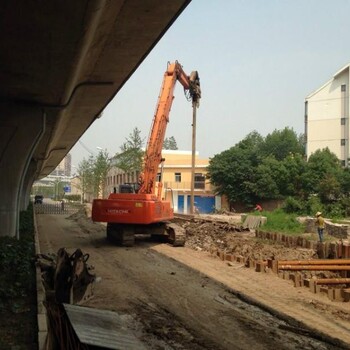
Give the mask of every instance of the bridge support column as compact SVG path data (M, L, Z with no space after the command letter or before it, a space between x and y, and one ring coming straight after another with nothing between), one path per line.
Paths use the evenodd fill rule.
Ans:
M33 180L35 175L37 163L32 158L31 160L27 170L25 174L24 180L21 193L20 196L20 204L19 211L26 210L29 204L30 200L30 194L32 186L34 182Z
M45 124L44 116L42 110L12 105L4 104L0 106L0 236L9 236L14 237L19 235L19 213L20 209L24 209L26 193L29 183L33 181L35 171L31 171L26 179L27 173L34 149L41 137Z

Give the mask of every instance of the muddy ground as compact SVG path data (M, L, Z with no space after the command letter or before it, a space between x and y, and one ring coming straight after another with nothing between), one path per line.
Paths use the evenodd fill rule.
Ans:
M43 214L37 215L41 252L55 252L62 246L72 253L77 247L90 254L89 263L93 265L95 273L103 279L94 288L94 297L83 305L91 307L116 311L123 316L129 327L148 349L346 349L350 348L350 311L348 304L338 305L321 296L313 295L307 290L293 288L289 282L270 274L259 274L238 264L227 264L209 255L207 251L213 245L256 258L296 259L312 257L315 252L305 249L294 249L255 240L253 233L245 231L237 232L231 224L196 221L177 221L186 227L188 234L186 247L176 248L154 242L145 237L139 238L133 248L118 247L105 240L105 226L94 223L82 213L69 216Z

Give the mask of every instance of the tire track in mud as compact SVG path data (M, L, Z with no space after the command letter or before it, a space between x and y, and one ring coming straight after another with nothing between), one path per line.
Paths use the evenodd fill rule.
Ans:
M279 296L269 287L268 282L261 275L254 272L241 266L243 271L239 273L235 270L226 266L223 262L209 256L203 258L206 254L202 252L192 252L185 248L180 253L180 250L174 251L165 245L153 248L159 252L185 265L201 274L205 274L218 283L223 285L234 295L252 305L256 305L263 310L267 311L290 324L292 330L307 329L311 337L323 341L337 349L349 349L350 345L341 339L348 338L350 323L340 320L337 322L334 318L330 317L320 320L320 311L316 309L305 308L301 310L295 303L295 298L288 298L288 293L284 293L283 297ZM293 293L297 293L287 281L277 279L278 283L284 283L285 287L279 289L279 292L292 288ZM214 263L212 269L204 269L205 264L198 258L199 255L202 260L210 260ZM307 298L310 301L313 295L309 294ZM301 293L310 293L306 290L302 290ZM190 260L183 257L190 255ZM221 278L221 274L225 274L225 278ZM249 280L253 275L252 281L254 285ZM318 322L322 322L322 327L318 324ZM228 279L232 282L227 284ZM276 278L274 275L269 277ZM236 264L239 269L240 265ZM260 281L263 286L259 285ZM293 305L291 313L291 305Z

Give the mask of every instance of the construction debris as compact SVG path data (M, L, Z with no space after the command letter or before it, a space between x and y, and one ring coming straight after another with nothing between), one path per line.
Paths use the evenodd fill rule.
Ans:
M314 258L316 254L315 250L301 247L296 249L288 246L283 242L270 242L259 239L255 239L256 233L252 232L249 228L243 229L242 224L225 222L222 218L209 220L209 216L203 219L200 217L191 217L193 218L182 219L178 218L177 223L183 226L186 230L187 237L185 246L195 250L203 251L222 250L227 254L231 254L237 256L241 256L249 260L260 261L270 259L278 259L301 260Z
M47 298L57 303L65 303L76 304L87 298L92 296L92 289L91 294L85 295L89 285L92 286L92 283L96 281L96 276L90 273L92 267L87 265L87 261L90 255L84 253L78 248L71 256L64 248L60 248L56 255L51 255L39 254L37 257L37 265L41 267L43 283L46 291Z
M71 256L64 248L60 248L56 254L37 254L37 264L40 268L42 273L42 280L45 290L46 299L42 302L46 310L48 325L45 349L60 349L73 350L77 349L84 350L89 348L86 345L80 342L74 330L63 306L65 304L79 304L92 297L92 286L96 279L96 275L90 273L93 267L86 265L90 254L85 254L78 248ZM91 287L88 292L89 285Z

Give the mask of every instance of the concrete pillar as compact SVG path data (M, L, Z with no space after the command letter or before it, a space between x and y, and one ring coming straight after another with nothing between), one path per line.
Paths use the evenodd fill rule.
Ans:
M43 113L40 109L6 104L0 105L0 118L1 122L0 135L0 202L0 236L5 236L18 237L20 202L27 170L34 151L42 135L45 125Z
M184 197L184 212L185 214L189 214L190 213L188 209L187 203L188 199L188 195L185 194Z
M37 162L35 162L32 158L31 160L25 175L22 190L20 196L20 210L26 210L29 204L30 198L30 194L32 186L34 182L34 178L37 168Z

